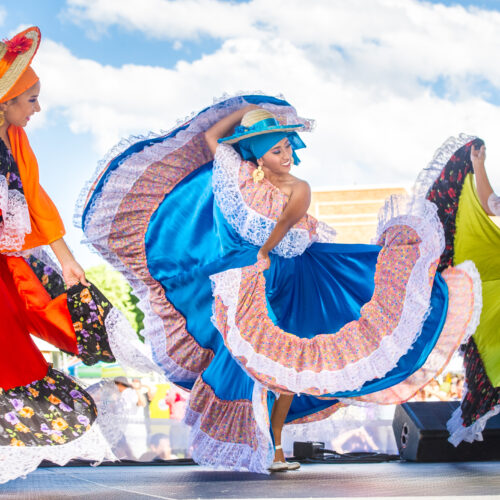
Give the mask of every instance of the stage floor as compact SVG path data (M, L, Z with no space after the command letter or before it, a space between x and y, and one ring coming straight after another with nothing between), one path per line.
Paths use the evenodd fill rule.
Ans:
M39 500L78 499L107 500L157 499L240 498L256 499L265 498L368 498L373 499L424 498L428 499L477 498L483 500L500 497L500 462L438 463L395 463L365 464L304 464L299 471L274 474L270 476L222 471L215 471L197 466L122 466L42 468L21 479L0 485L0 498L5 499Z

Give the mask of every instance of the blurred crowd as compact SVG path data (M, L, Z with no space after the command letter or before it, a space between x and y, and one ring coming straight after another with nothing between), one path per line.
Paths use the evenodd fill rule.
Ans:
M453 373L449 372L441 376L437 379L433 379L430 383L418 392L412 400L415 401L440 401L461 400L464 381L464 377L462 373Z
M125 419L125 424L121 438L116 444L113 450L117 458L144 461L169 460L180 458L186 458L190 457L189 442L189 429L182 421L185 411L188 393L172 384L155 384L136 378L130 380L124 376L117 376L113 381L118 392Z

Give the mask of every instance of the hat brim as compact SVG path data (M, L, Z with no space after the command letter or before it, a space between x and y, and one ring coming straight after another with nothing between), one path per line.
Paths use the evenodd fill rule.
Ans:
M41 40L41 34L39 28L35 27L31 27L17 34L16 36L25 36L33 41L30 48L25 52L17 56L0 79L0 100L4 97L15 84L29 65L37 51ZM0 60L3 58L7 51L7 47L4 43L0 43Z
M244 139L252 137L259 135L267 134L277 132L293 132L298 130L296 129L304 128L304 124L299 124L295 125L287 125L270 127L265 130L251 132L247 133L239 134L234 134L228 137L219 139L218 141L219 143L232 144L236 143Z

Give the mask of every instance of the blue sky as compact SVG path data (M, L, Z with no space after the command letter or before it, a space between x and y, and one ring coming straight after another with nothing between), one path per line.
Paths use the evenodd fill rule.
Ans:
M27 132L39 160L42 182L60 209L68 230L68 241L84 264L89 265L97 261L78 245L81 234L72 224L73 205L84 183L90 177L99 159L122 137L173 127L178 119L204 107L222 94L257 89L273 95L283 93L302 115L316 119L316 131L305 139L308 144L300 174L314 187L384 184L409 186L446 137L463 132L479 135L487 140L489 172L496 186L500 187L498 125L500 118L500 72L492 55L500 51L500 1L432 1L402 0L395 5L383 0L250 0L243 2L205 0L4 0L0 6L0 30L3 39L25 26L39 25L43 41L33 65L42 78L42 113L31 121Z
M177 61L182 58L188 61L198 59L203 53L214 51L222 41L206 37L183 44L182 48L175 48L173 41L162 41L137 32L133 32L122 26L111 26L101 33L93 32L94 27L88 23L77 24L73 21L65 0L51 0L47 2L36 0L7 0L2 3L8 14L4 26L8 31L17 29L18 25L35 25L40 27L44 37L49 38L70 48L76 57L92 59L102 64L118 66L129 63L148 65L160 65L166 67L174 67ZM140 0L136 4L140 7Z

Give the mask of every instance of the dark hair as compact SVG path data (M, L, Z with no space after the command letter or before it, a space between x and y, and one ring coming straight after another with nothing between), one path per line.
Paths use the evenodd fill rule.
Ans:
M168 435L163 433L157 433L150 436L150 437L148 441L149 446L158 446L161 440L166 438L167 439L170 441Z

